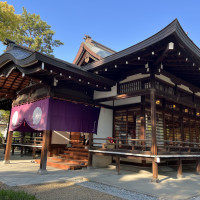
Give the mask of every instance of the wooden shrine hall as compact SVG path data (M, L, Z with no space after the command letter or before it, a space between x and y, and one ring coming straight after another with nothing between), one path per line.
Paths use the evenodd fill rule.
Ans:
M121 51L117 52L91 39L91 37L86 35L85 40L81 45L73 64L51 57L18 45L7 39L7 50L0 58L0 108L9 107L12 101L12 108L5 157L5 162L9 162L13 131L29 132L38 131L43 132L43 139L40 163L40 173L46 172L47 157L51 157L56 148L57 156L63 145L52 145L53 131L84 134L89 133L88 156L88 162L87 166L91 167L95 165L95 158L104 160L105 156L110 157L112 162L116 162L117 171L120 172L120 162L138 163L144 166L152 163L153 181L158 183L158 165L173 162L177 162L177 176L182 177L182 163L190 162L196 166L196 172L200 174L200 78L200 50L188 36L182 28L177 18L166 27L154 35L139 43Z

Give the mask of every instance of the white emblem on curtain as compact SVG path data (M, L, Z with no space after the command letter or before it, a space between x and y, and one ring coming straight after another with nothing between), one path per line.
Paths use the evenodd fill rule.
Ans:
M12 118L12 125L15 126L16 126L18 118L18 111L15 111L15 112Z
M42 115L42 111L40 107L36 107L33 113L33 124L36 125L40 122Z

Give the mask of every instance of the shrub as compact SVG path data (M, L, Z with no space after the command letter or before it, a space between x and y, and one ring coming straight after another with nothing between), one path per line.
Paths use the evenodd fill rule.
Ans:
M0 199L9 200L36 200L38 199L34 196L26 193L22 191L5 190L4 190L0 190Z
M0 131L0 144L1 146L2 142L3 135Z

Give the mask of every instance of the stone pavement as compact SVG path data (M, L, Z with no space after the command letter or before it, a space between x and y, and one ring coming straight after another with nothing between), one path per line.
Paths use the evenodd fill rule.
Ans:
M190 199L195 196L200 196L200 175L195 174L195 169L191 167L183 167L183 179L176 179L176 170L172 168L168 167L159 167L159 175L160 183L152 183L151 180L152 177L151 168L144 168L133 166L121 166L121 174L118 176L113 165L105 169L89 169L70 171L65 171L57 169L51 167L47 167L48 173L47 175L38 175L37 172L39 168L39 165L33 162L30 156L24 156L22 159L19 154L11 157L11 163L6 165L2 163L3 157L2 151L0 154L0 181L10 186L16 186L38 184L48 183L55 182L61 182L72 181L78 183L82 183L90 181L113 186L121 188L129 191L136 192L153 196L157 197L161 199Z

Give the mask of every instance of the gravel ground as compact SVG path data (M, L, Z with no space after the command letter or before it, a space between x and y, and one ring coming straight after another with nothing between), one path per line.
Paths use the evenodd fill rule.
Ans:
M30 194L32 194L36 196L39 200L64 200L68 199L73 200L73 199L78 200L95 200L93 199L102 200L121 200L122 198L117 197L104 193L88 188L78 185L73 182L67 182L65 183L53 183L38 185L19 186L11 187L7 186L4 184L0 183L0 189L12 189L16 191L24 191Z
M119 200L123 199L132 200L156 200L157 198L142 194L132 192L122 189L102 184L91 182L85 182L77 183L73 182L57 183L52 183L37 185L18 186L12 187L6 185L0 182L0 189L12 189L16 191L24 191L30 194L32 194L36 196L39 200L63 200L68 199L85 200L83 199L91 200L95 199L100 200Z
M85 187L89 188L102 192L119 197L124 198L122 199L133 200L157 200L157 198L155 197L150 196L143 194L138 193L129 191L124 189L114 187L103 184L96 183L92 182L85 182L83 183L79 183L79 185L83 185Z

